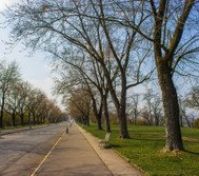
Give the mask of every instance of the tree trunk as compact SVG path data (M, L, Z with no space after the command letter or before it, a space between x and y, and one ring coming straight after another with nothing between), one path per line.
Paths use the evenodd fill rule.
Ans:
M159 82L162 93L164 112L165 119L166 125L166 143L165 148L170 151L175 150L181 150L183 149L183 145L179 120L179 107L177 93L172 79L171 70L167 62L159 62L157 65Z
M97 126L98 130L102 130L103 129L102 126L102 102L99 109L99 111L98 113L96 102L94 98L92 96L93 106L93 111L96 117L97 122Z
M129 138L127 123L126 108L126 79L124 74L122 77L122 88L121 92L120 107L118 111L118 115L120 124L120 137L123 138Z
M23 112L20 116L21 121L21 125L24 126L24 116Z
M98 130L103 130L102 125L102 115L103 114L99 113L95 116L98 116L96 118L97 122L97 126Z
M37 114L36 120L36 124L39 124L40 120L40 116L38 115Z
M127 126L127 122L126 113L123 108L120 108L118 114L119 118L120 132L120 137L123 138L129 138L128 130Z
M136 111L134 111L134 122L136 126L137 124L137 116L138 116Z
M43 123L47 122L46 121L46 116L44 116L43 119Z
M28 112L28 120L29 126L31 123L31 114L32 113Z
M106 132L111 132L110 120L108 107L107 100L107 94L106 94L103 99L104 114L106 125Z
M90 126L90 111L88 111L87 114L87 126Z
M16 115L15 110L12 114L12 122L13 126L16 126Z
M185 114L185 119L189 128L193 127L192 126L190 121L186 115Z
M126 90L127 92L126 85L126 75L124 71L124 69L121 76L122 82L121 89L122 87L121 94L121 99L119 100L116 92L112 84L112 81L110 77L110 74L107 69L105 65L105 63L101 62L101 65L104 71L105 76L107 80L107 85L114 103L115 106L117 110L117 114L119 119L120 131L120 137L123 138L129 138L128 130L127 126L126 109Z
M89 115L85 115L85 123L84 124L88 126L90 125Z
M155 126L159 126L159 115L155 114L157 115L154 115L155 119Z
M5 97L4 93L3 92L2 99L1 107L0 116L0 128L3 128L3 121L4 111Z
M180 122L180 127L183 127L183 117L181 113L179 117L181 118L179 118Z
M3 128L3 110L1 106L0 119L0 128Z
M36 123L36 119L34 113L33 114L33 125L37 124Z

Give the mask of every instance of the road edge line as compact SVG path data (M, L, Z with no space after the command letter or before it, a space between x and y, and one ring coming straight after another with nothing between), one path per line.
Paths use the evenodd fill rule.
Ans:
M62 138L62 137L65 132L63 132L56 142L51 148L49 151L44 157L40 163L34 170L30 176L35 176L41 167L51 154Z

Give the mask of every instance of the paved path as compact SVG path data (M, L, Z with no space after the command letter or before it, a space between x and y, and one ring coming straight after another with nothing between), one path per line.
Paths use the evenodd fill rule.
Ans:
M89 133L84 130L77 125L73 125L73 127L69 130L69 134L65 134L55 148L36 173L35 175L44 176L114 176L138 176L143 175L138 170L134 168L127 162L112 150L100 149L98 143L98 139L93 136Z
M63 135L62 139L61 140L57 145L46 161L44 163L36 174L36 175L43 176L111 176L112 174L90 145L85 138L80 132L77 127L74 126L70 129L69 134Z
M107 150L99 149L98 143L98 139L94 137L75 124L69 131L69 135L65 133L66 123L62 123L57 125L51 125L41 128L28 131L23 131L19 133L5 135L0 138L0 176L114 176L139 176L141 175L139 171L132 167L112 150Z

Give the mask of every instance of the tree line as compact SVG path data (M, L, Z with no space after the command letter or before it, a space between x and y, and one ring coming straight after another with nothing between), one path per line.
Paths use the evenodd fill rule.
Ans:
M42 1L30 0L24 0L17 5L12 6L5 14L7 21L12 27L12 36L18 41L24 40L27 47L42 49L49 53L54 60L55 64L55 68L60 74L56 81L57 92L63 95L65 101L75 114L76 109L83 114L79 118L85 123L89 124L89 112L86 110L92 101L93 113L96 119L99 129L102 129L102 116L106 123L106 130L111 131L110 118L110 110L114 109L117 119L120 131L120 138L129 138L128 127L128 118L127 114L129 97L135 90L140 88L146 82L151 82L155 80L159 86L159 96L161 98L166 134L165 149L170 151L175 150L184 150L180 126L180 111L179 94L177 89L178 79L184 77L197 77L198 69L198 41L199 37L198 28L198 2L195 0L182 1L178 0L142 1L130 0L126 1L118 0L113 1L105 0L65 0L61 1L49 0ZM151 106L150 97L146 97L145 101Z
M37 88L33 88L31 84L22 80L18 66L15 62L9 63L4 62L6 61L2 61L0 65L0 128L4 128L8 126L13 126L22 125L20 126L30 125L43 124L47 122L57 122L64 119L64 115L60 109L53 101L48 98L44 92Z
M136 93L131 95L128 99L127 106L127 115L128 123L137 125L158 126L164 126L165 122L163 112L162 101L158 94L151 89L146 89L146 92L140 94ZM79 88L74 90L74 92L69 92L67 88L68 98L64 97L65 105L67 107L67 111L70 116L74 118L79 122L85 125L89 125L90 121L94 123L95 121L98 125L99 130L103 129L102 125L105 124L104 117L100 123L94 114L94 108L95 106L90 96L87 91L89 91L84 89ZM199 120L197 114L194 113L198 111L199 106L198 103L199 91L197 87L192 87L189 93L184 97L178 97L180 104L179 103L180 109L180 117L179 121L181 127L188 127L193 128L191 127L199 128L198 121ZM109 119L110 123L118 123L116 114L115 109L111 108L110 104L108 104L103 106L108 106L109 112ZM110 127L105 128L106 132L111 132ZM101 98L97 97L98 101ZM109 103L111 100L109 97ZM191 111L191 113L188 112Z

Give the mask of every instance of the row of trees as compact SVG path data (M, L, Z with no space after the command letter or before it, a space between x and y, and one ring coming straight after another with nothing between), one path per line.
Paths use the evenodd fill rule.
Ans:
M23 81L19 72L19 68L15 62L7 64L4 60L0 65L0 128L7 126L12 126L21 125L23 126L29 124L40 124L44 123L48 121L51 122L55 122L59 120L63 120L63 115L61 111L57 105L51 100L40 90L32 87L29 83Z
M10 8L6 13L7 20L13 27L12 33L16 40L24 40L27 46L34 48L41 48L50 53L56 61L56 68L59 68L60 76L57 82L57 86L58 92L62 93L67 100L69 95L74 103L73 97L79 91L90 95L93 111L97 121L99 130L101 128L102 114L106 122L106 130L110 132L109 107L114 108L119 122L120 136L123 138L129 138L127 119L127 105L129 94L144 82L149 81L152 76L156 77L160 88L164 117L166 133L166 141L165 148L168 150L183 150L183 145L180 126L180 111L178 97L178 93L174 82L177 76L194 75L198 72L197 66L198 42L199 36L197 23L198 21L198 5L197 1L193 0L182 1L178 0L142 1L130 0L126 1L118 0L113 1L105 0L65 0L61 1L49 0L40 1L34 0L23 0L21 3ZM78 106L83 103L75 101ZM85 114L83 118L88 118Z
M163 116L163 112L162 101L158 94L154 90L150 89L146 89L146 92L142 94L136 94L132 96L131 100L131 104L129 105L129 109L128 113L130 117L131 120L136 124L137 120L141 120L141 123L143 123L147 125L153 125L157 126L165 124L165 120ZM179 111L180 115L179 119L181 128L182 127L197 127L197 125L193 125L197 122L199 106L198 102L199 96L199 91L198 87L191 87L190 85L190 89L188 93L187 93L183 96L178 96L179 106Z
M127 116L129 123L132 123L136 125L147 125L162 126L166 123L163 114L163 110L161 98L151 89L145 90L148 90L144 93L140 94L137 93L128 98L127 107ZM86 125L89 125L89 120L96 123L96 116L94 115L94 111L93 107L92 98L86 90L79 87L70 92L67 91L68 98L64 97L65 104L67 107L67 111L70 116L74 117L78 121ZM199 127L197 117L198 119L197 113L199 109L198 99L199 97L199 92L197 87L193 87L189 93L184 97L178 97L180 104L179 103L180 109L180 127ZM108 106L110 119L111 123L117 122L116 114L115 109L110 107L111 100L109 96L109 102ZM102 118L102 122L98 125L98 129L102 129L101 124L104 124L104 118ZM110 132L110 129L106 129L106 130ZM104 114L101 115L104 116Z

